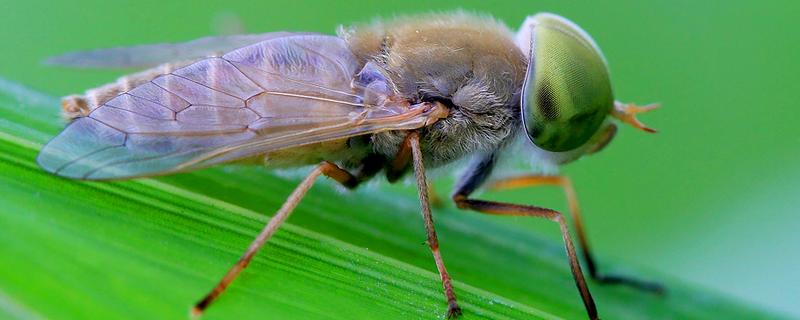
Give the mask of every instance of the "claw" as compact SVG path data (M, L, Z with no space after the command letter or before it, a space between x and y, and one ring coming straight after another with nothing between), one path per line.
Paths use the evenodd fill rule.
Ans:
M621 121L641 130L652 133L656 133L656 130L648 127L636 118L636 114L647 112L659 108L661 104L655 103L642 106L638 106L632 103L623 103L615 100L613 111L612 109L612 116L613 116Z
M458 319L461 315L462 317L462 311L455 301L453 301L448 304L447 320L448 319L453 320Z
M192 320L199 320L202 316L203 312L204 311L197 306L195 306L191 308L190 313L190 317L188 317Z

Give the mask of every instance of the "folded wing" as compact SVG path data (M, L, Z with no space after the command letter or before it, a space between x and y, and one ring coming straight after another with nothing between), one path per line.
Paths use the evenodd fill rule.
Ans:
M233 51L220 57L205 59L162 76L117 96L84 117L75 120L41 150L38 161L43 168L58 175L80 179L117 179L164 174L206 167L290 147L389 130L402 130L418 128L435 121L438 111L428 105L409 106L406 102L373 106L365 105L360 94L351 88L351 80L358 71L358 63L343 41L337 37L318 35L297 35L271 39Z
M176 61L187 61L213 56L217 56L236 49L271 39L294 35L298 35L302 33L278 32L271 33L217 36L206 37L190 41L178 43L164 43L100 49L95 50L71 52L44 60L48 64L79 68L142 68L153 67L165 63Z

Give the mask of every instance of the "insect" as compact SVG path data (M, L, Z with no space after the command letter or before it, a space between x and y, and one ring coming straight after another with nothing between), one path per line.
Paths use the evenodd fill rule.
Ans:
M37 160L42 168L58 175L75 179L108 180L163 175L230 163L260 164L271 168L315 165L223 279L192 310L199 315L225 290L285 220L319 176L326 176L351 189L382 172L391 183L412 172L416 181L427 240L441 278L450 318L462 314L439 248L431 212L425 169L471 158L451 198L459 208L490 214L544 218L559 224L571 270L589 319L598 319L598 313L561 212L531 205L478 200L471 195L480 187L504 188L543 185L560 185L567 194L581 251L590 276L600 283L618 283L656 292L662 289L657 283L599 273L587 242L570 180L563 176L533 174L492 181L492 170L505 158L525 158L535 165L559 166L603 149L615 136L619 122L654 133L636 118L636 114L654 109L657 105L639 106L614 101L606 59L592 38L575 24L555 14L543 13L528 17L516 34L493 18L460 12L424 15L340 28L336 36L307 33L274 33L203 38L186 43L151 45L73 53L51 59L51 63L83 67L143 67L163 64L79 95L66 97L61 103L70 124L43 148ZM525 152L508 152L517 145Z

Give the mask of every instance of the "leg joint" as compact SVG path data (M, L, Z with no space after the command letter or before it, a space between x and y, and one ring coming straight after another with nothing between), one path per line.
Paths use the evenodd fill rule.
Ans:
M339 167L335 164L328 161L324 161L320 163L319 167L322 173L322 174L335 180L344 186L349 189L353 189L358 186L360 182L357 178L347 171Z
M456 205L459 209L468 209L467 200L468 200L466 195L459 193L455 193L457 194L452 195L451 199Z

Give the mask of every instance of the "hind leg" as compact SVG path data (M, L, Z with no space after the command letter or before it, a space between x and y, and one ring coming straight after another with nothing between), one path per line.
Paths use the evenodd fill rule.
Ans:
M277 212L253 241L239 260L229 270L212 290L192 308L191 313L195 316L201 315L225 290L248 265L255 255L264 245L285 221L290 215L320 175L325 175L350 188L354 187L358 184L358 180L351 174L332 163L325 161L312 170L309 174L296 188Z

